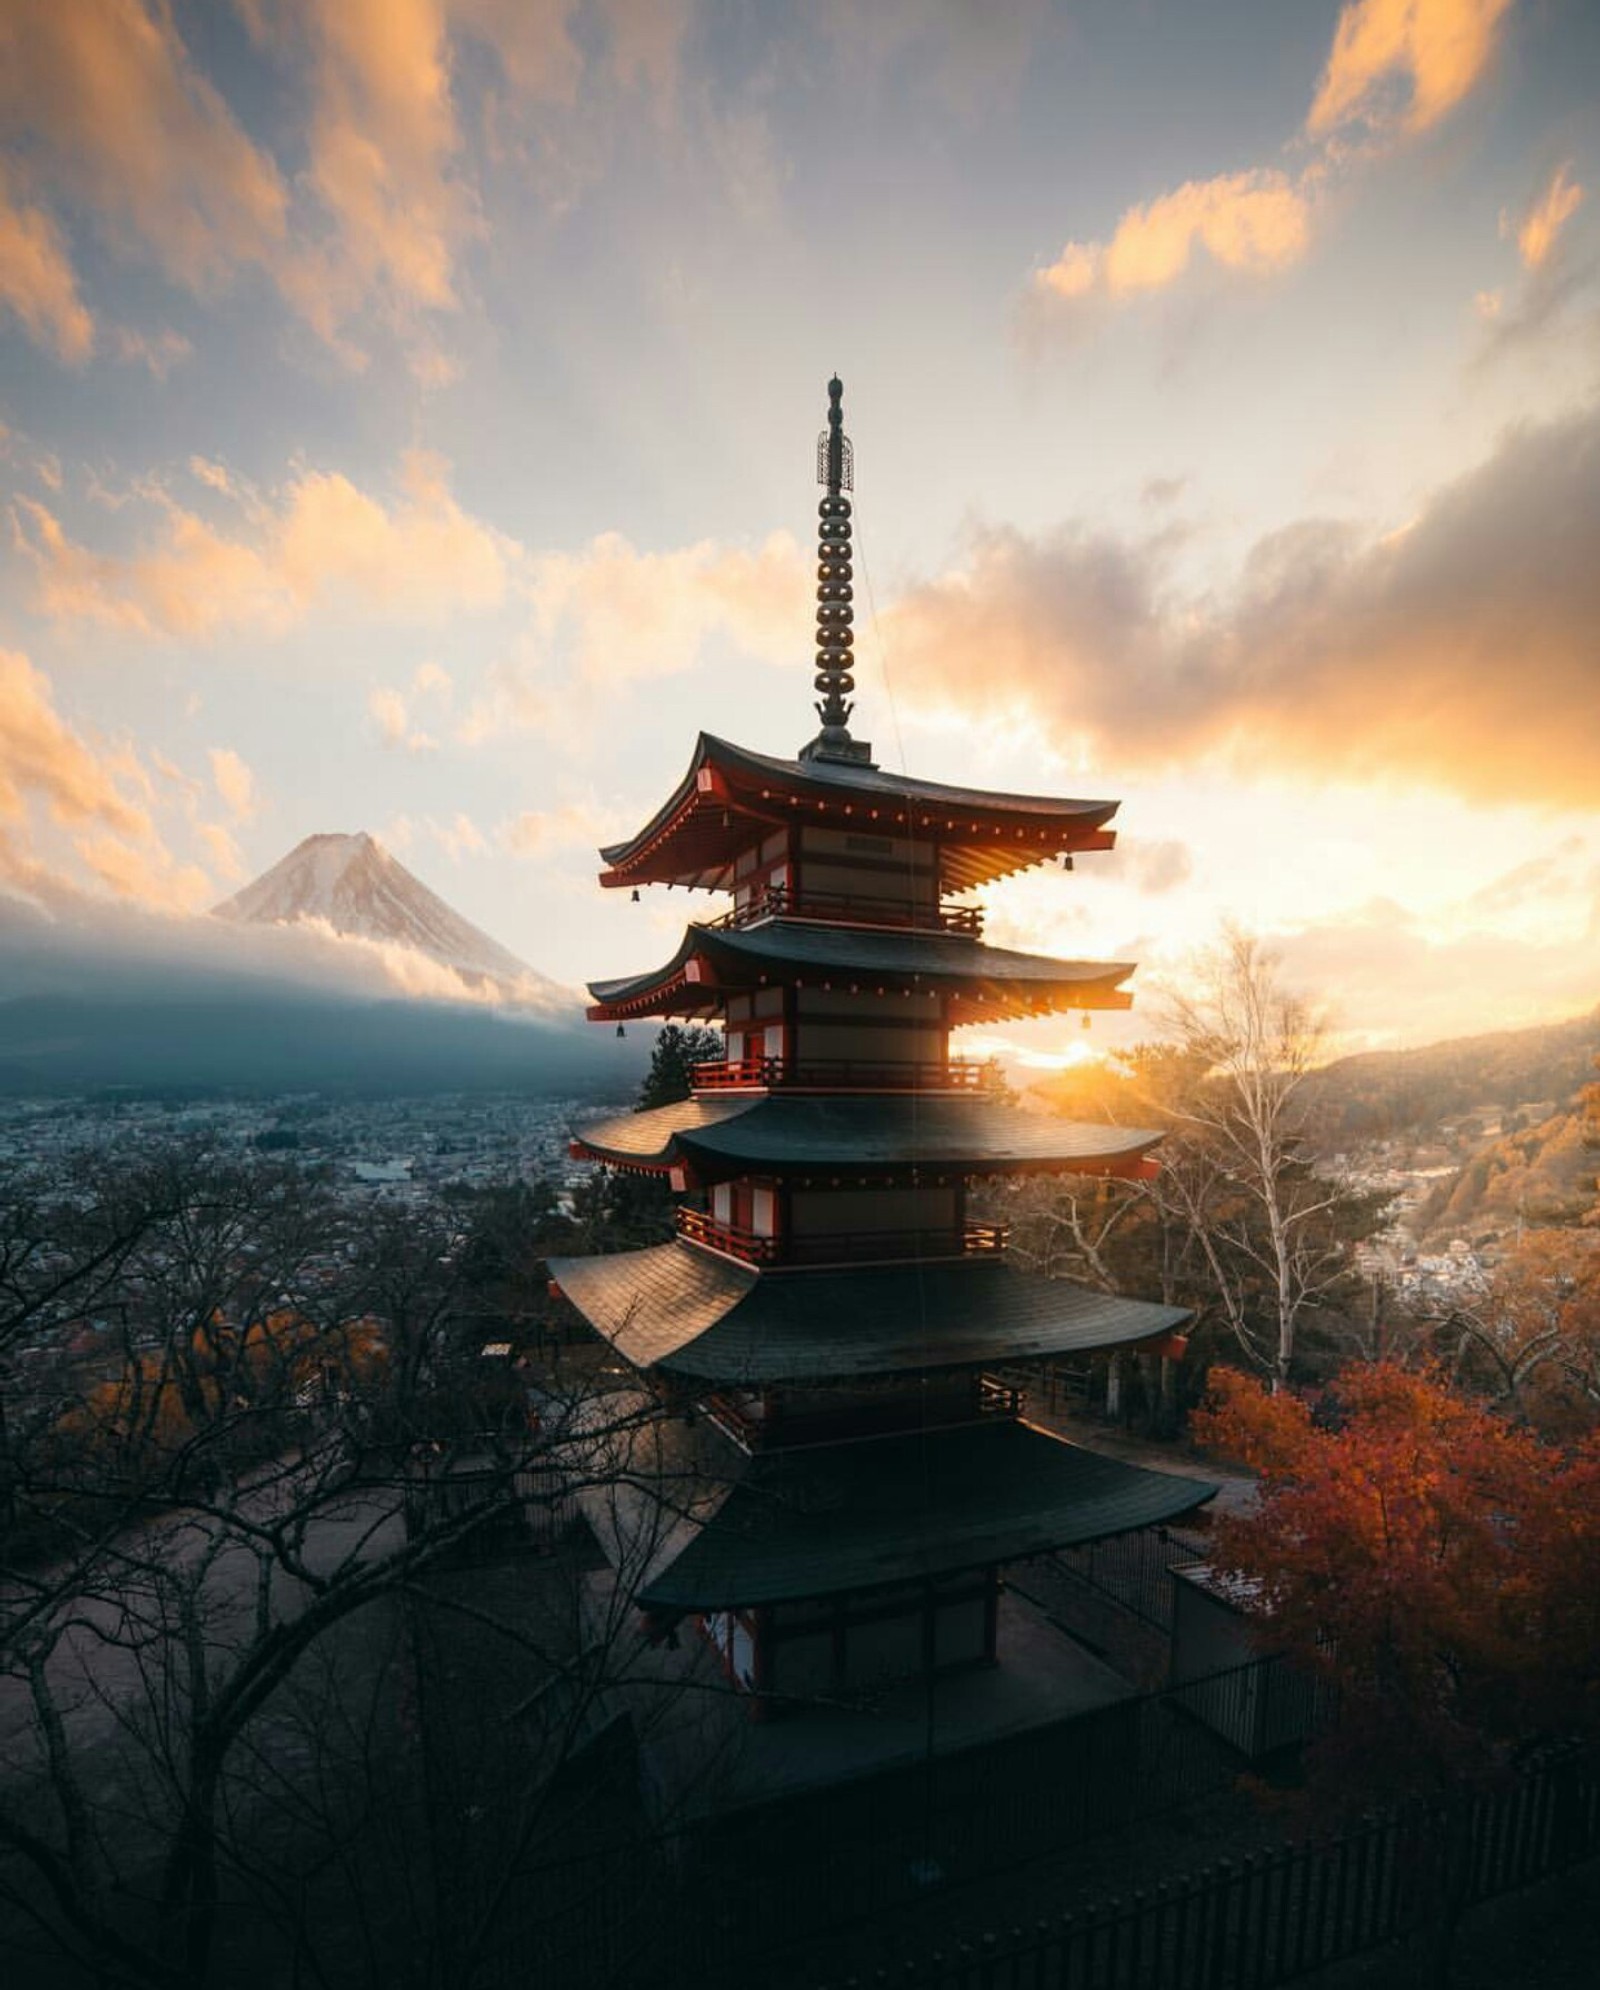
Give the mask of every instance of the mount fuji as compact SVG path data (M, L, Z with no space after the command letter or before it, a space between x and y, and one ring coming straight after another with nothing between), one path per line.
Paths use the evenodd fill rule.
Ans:
M79 894L42 906L0 893L0 1095L37 1095L127 1086L260 1093L311 1091L407 1094L488 1090L612 1100L636 1086L648 1048L642 1033L623 1046L585 1026L580 995L545 978L458 914L369 835L315 835L209 915L172 917Z
M409 948L460 974L469 984L497 983L507 994L551 989L530 967L452 909L370 834L313 834L242 890L213 908L213 917L270 926L320 922L340 936Z

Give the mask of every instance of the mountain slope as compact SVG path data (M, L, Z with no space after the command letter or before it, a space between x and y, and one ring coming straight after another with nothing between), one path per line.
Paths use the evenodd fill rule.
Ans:
M1307 1087L1329 1144L1401 1134L1431 1134L1444 1124L1480 1108L1514 1109L1528 1105L1563 1106L1593 1075L1593 1061L1600 1048L1600 1012L1563 1022L1452 1040L1408 1050L1362 1053L1342 1058L1312 1075Z
M278 863L212 911L218 918L268 925L324 920L339 935L411 948L473 980L484 978L514 984L537 979L526 964L453 910L369 834L317 834L305 839Z

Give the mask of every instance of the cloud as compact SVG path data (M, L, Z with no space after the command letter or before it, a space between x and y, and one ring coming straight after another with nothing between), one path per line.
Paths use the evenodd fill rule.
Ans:
M1096 859L1091 876L1128 882L1139 892L1148 895L1159 895L1188 882L1193 873L1193 858L1189 846L1179 839L1148 839L1120 834L1114 851Z
M156 509L160 529L132 554L99 553L70 539L56 516L42 504L19 495L12 504L13 541L34 569L34 609L53 620L88 622L138 635L199 639L231 627L282 633L318 608L396 620L433 620L499 605L520 548L461 509L449 489L447 464L428 452L413 449L402 458L398 495L386 504L338 473L302 470L273 501L253 504L244 525L215 526L154 485L139 493ZM226 473L208 463L194 473L215 489L227 489Z
M242 882L247 874L244 858L237 841L229 829L221 823L197 822L195 832L210 861L212 867L219 877L230 883Z
M468 744L508 729L560 726L574 711L617 686L695 668L711 641L722 640L760 661L793 662L804 619L811 564L793 534L778 530L754 548L708 540L659 552L642 551L617 532L600 535L575 554L545 553L529 562L525 583L530 621L514 653L496 665L458 730Z
M451 823L440 824L430 819L428 826L435 839L455 863L459 863L463 856L488 854L490 845L470 816L458 811Z
M68 725L56 711L50 681L17 651L0 651L0 885L43 903L53 903L76 889L58 867L36 853L35 836L40 820L68 832L71 846L90 876L119 896L162 911L194 910L212 894L210 881L199 867L176 862L159 837L145 803L155 798L155 787L144 767L127 748L99 749Z
M410 696L393 686L375 686L368 693L367 709L385 746L402 747L413 754L437 750L437 741L429 734L413 724L412 701L417 700L448 706L453 696L453 683L448 673L436 663L429 661L419 666L413 677Z
M1487 461L1433 495L1404 530L1382 534L1310 519L1260 541L1227 598L1186 600L1172 591L1163 553L1070 525L1044 539L1004 530L982 534L968 563L911 590L885 613L893 653L916 660L905 695L956 712L1015 713L1042 726L1058 751L1101 755L1126 768L1167 769L1213 753L1259 770L1291 767L1327 777L1425 782L1484 801L1594 807L1597 752L1591 719L1600 691L1594 632L1600 624L1600 563L1593 558L1593 519L1600 514L1600 408L1510 433Z
M394 309L450 310L457 305L454 266L458 245L484 231L472 189L452 168L461 141L452 99L446 8L442 0L344 0L337 7L306 3L294 9L312 50L312 107L306 180L333 225L333 237L318 254L304 256L290 272L290 288L307 319L330 340L368 297L379 295Z
M95 342L95 323L80 298L74 268L54 222L43 210L16 201L0 168L0 301L20 319L27 333L38 344L68 364L80 364L89 358Z
M12 0L0 13L0 117L13 132L26 132L47 163L52 181L95 213L115 247L131 234L174 280L194 292L211 290L248 264L274 268L282 258L287 232L288 190L274 162L242 129L218 91L194 68L168 7L134 0Z
M495 840L517 858L541 860L557 849L586 846L598 848L623 834L627 825L619 812L603 810L590 803L579 802L548 810L525 811L501 825Z
M215 787L236 820L246 820L255 812L257 805L254 776L251 769L234 749L213 747L209 755Z
M753 654L777 660L794 653L797 609L804 611L808 562L793 534L779 530L754 549L706 541L660 553L641 552L619 533L602 534L577 555L547 554L534 561L528 587L534 622L547 641L568 638L578 671L591 681L611 684L674 673L691 666L706 638L718 632Z
M18 822L24 817L29 797L42 799L55 821L70 825L94 825L137 837L151 833L147 814L127 800L104 759L60 718L54 707L50 681L19 652L0 650L0 821Z
M1306 123L1312 136L1327 136L1358 120L1377 130L1397 126L1408 132L1421 132L1438 123L1477 85L1493 53L1497 32L1512 0L1353 0L1341 10L1331 51Z
M215 884L199 866L178 864L161 845L133 845L113 836L101 834L76 838L77 853L94 877L120 897L152 910L181 914L201 911L215 895Z
M1565 225L1583 201L1585 189L1570 178L1572 162L1568 161L1558 168L1549 183L1524 216L1516 230L1517 249L1525 268L1536 271L1546 264Z
M284 71L282 97L304 120L284 136L283 163L251 134L198 63L170 0L10 0L0 11L0 125L36 167L50 204L83 213L118 256L143 256L189 293L208 297L252 271L274 286L293 311L354 366L366 363L350 327L371 311L403 338L416 378L436 387L456 375L457 362L435 342L429 319L460 307L462 254L488 232L463 125L475 111L491 131L527 103L565 112L571 132L590 105L579 102L586 81L632 107L641 96L664 115L676 101L691 0L593 0L581 39L572 32L578 0L235 0L253 42ZM51 215L37 206L2 209L3 266L31 260L29 330L68 360L86 353L88 316L76 299L66 250ZM176 334L129 334L114 349L163 376L178 357Z
M126 363L143 365L154 379L164 382L175 366L192 356L193 346L189 339L169 328L154 334L146 334L128 327L118 327L112 336L116 356Z
M1481 1031L1524 1026L1592 1010L1600 978L1600 920L1591 918L1587 931L1547 933L1543 938L1509 938L1489 924L1443 933L1393 901L1381 899L1272 940L1292 984L1331 992L1336 1000L1332 1021L1345 1049L1424 1043Z
M1304 259L1310 245L1318 198L1336 168L1361 156L1345 134L1357 122L1365 129L1367 154L1397 134L1417 134L1438 122L1471 91L1488 65L1498 24L1511 0L1350 0L1340 13L1330 54L1301 137L1312 145L1310 161L1294 181L1276 167L1255 167L1184 184L1124 212L1109 240L1069 240L1056 258L1032 272L1026 308L1047 313L1046 322L1070 319L1094 299L1120 302L1166 289L1182 278L1203 249L1214 264L1233 274L1258 277L1279 274Z
M886 76L898 92L909 82L937 97L946 108L970 122L1009 98L1023 77L1047 12L1045 0L1013 0L1005 6L973 7L968 0L875 0L866 8L850 0L828 0L820 18L834 49L836 66L843 84L881 89Z
M1067 301L1098 293L1115 299L1166 287L1185 273L1196 250L1203 248L1216 263L1233 272L1268 274L1287 268L1304 256L1310 238L1310 205L1306 195L1277 170L1254 170L1189 183L1145 205L1127 210L1108 244L1069 242L1055 261L1035 274L1035 289Z

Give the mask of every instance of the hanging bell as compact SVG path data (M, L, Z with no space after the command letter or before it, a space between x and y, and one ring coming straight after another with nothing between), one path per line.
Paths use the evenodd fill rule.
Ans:
M1086 1031L1090 1029L1092 1020L1090 1013L1086 1012L1082 1015L1081 1022L1081 1028Z
M638 888L634 887L631 892L631 902L636 904L641 902L641 895Z
M624 1038L626 1033L624 1024L618 1022L615 1033L618 1038Z

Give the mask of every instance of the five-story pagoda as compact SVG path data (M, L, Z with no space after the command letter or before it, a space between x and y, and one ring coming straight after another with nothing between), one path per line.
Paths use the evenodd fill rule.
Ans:
M1062 961L985 945L973 888L1024 868L1112 846L1113 804L973 791L885 773L852 735L851 457L836 378L819 451L818 736L792 760L769 758L702 733L686 777L642 831L603 852L606 887L664 883L732 895L731 909L688 928L674 957L654 972L591 985L593 1020L684 1017L722 1023L725 1056L697 1067L688 1101L581 1127L574 1150L613 1167L658 1172L683 1196L674 1242L621 1255L552 1261L555 1285L658 1399L694 1429L696 1496L677 1479L658 1501L635 1598L662 1628L690 1618L715 1642L735 1683L766 1696L801 1698L996 1658L1000 1576L1007 1562L1174 1518L1211 1497L1212 1486L1127 1465L1060 1440L1024 1417L1028 1370L1094 1350L1171 1349L1185 1314L1013 1267L1002 1227L968 1220L968 1187L987 1176L1060 1173L1136 1176L1152 1168L1157 1134L1034 1115L991 1097L982 1068L951 1056L950 1033L968 1023L1127 1006L1130 964Z

